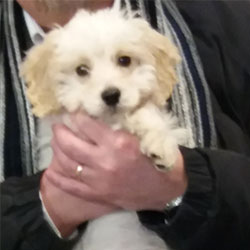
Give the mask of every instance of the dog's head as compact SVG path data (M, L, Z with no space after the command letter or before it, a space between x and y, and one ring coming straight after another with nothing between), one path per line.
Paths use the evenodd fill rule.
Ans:
M63 110L71 112L81 109L96 117L102 116L108 112L130 112L149 99L158 105L164 105L171 93L176 80L175 67L180 59L177 50L168 39L151 28L147 22L139 18L128 17L123 13L107 9L94 13L90 13L83 10L79 11L65 27L58 27L49 33L42 44L34 47L30 50L20 72L27 82L27 91L28 97L32 104L34 114L40 117Z

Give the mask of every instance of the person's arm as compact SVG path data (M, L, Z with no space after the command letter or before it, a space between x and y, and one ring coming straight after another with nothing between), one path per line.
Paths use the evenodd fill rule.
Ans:
M241 250L249 249L250 243L249 234L250 236L250 180L250 159L245 156L232 152L226 151L203 149L193 149L181 148L182 153L188 178L188 187L179 208L169 213L139 212L139 216L143 224L155 231L170 244L178 249L221 249L239 249L239 245Z
M250 202L249 186L250 174L249 114L250 108L249 96L250 92L249 49L250 35L248 22L250 15L249 1L185 1L177 0L176 4L192 33L203 64L206 77L211 91L214 107L214 117L220 146L227 151L203 149L197 149L191 150L182 148L182 152L188 177L188 188L180 207L166 214L162 213L144 212L139 214L143 223L158 233L166 240L181 249L249 249L250 242L249 238L250 232L249 226Z
M14 177L8 179L1 184L1 249L8 250L31 250L38 249L36 250L59 249L72 249L78 239L77 237L73 240L65 240L58 237L49 225L44 216L39 195L40 180L42 175L41 173L34 176L20 178Z
M88 221L115 210L114 206L108 204L88 201L77 197L73 194L66 193L58 186L54 185L48 179L46 174L47 170L45 172L32 176L19 178L13 177L8 179L1 184L1 249L8 250L48 250L61 249L70 250L80 238ZM61 169L58 159L61 155L56 152L54 152L52 161L48 169L54 168ZM45 215L43 209L46 209L46 212L57 229L57 231L54 230ZM60 236L55 232L60 231ZM40 197L44 203L42 208L42 203ZM78 230L78 234L75 234L76 230Z

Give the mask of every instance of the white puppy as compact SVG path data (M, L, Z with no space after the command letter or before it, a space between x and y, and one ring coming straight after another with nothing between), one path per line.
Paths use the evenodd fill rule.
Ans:
M91 13L81 9L65 27L58 27L49 33L42 44L31 49L22 67L22 73L27 83L27 94L33 106L33 113L40 118L39 137L38 145L46 144L51 138L50 126L55 120L59 120L66 114L78 110L82 110L95 118L103 120L115 129L123 128L138 136L142 152L152 158L157 169L170 170L177 158L178 144L182 144L186 140L185 131L176 126L176 119L165 110L166 101L170 96L176 80L175 67L180 60L177 50L168 39L151 28L148 23L140 18L129 17L124 13L109 9ZM90 222L82 240L83 250L158 250L167 248L161 239L152 232L145 229L139 222L135 213L123 211ZM48 166L51 156L50 149L41 152L39 161L40 167Z

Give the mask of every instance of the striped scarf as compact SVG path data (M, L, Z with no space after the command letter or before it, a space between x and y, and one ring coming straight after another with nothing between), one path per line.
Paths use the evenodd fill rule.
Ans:
M16 103L18 124L20 133L20 138L17 138L17 142L20 142L20 148L21 162L22 173L26 175L30 175L34 173L35 159L35 125L34 118L31 111L31 107L25 95L25 83L19 76L19 66L21 62L23 53L20 48L20 43L18 35L17 37L16 15L14 5L16 5L13 0L5 0L1 2L0 13L0 20L1 24L0 33L1 31L0 37L1 41L0 46L1 55L0 56L0 110L0 169L1 179L3 179L5 170L4 168L9 166L5 166L6 142L9 138L6 138L6 131L10 124L6 124L7 110L7 98L8 93L6 91L9 87L10 83L14 94L14 98Z
M178 47L182 57L182 62L177 68L178 77L179 81L174 90L172 97L172 111L178 118L180 125L188 130L188 142L186 146L191 147L216 147L216 136L214 122L211 107L211 103L207 83L205 79L201 64L191 33L177 9L174 2L161 0L124 0L123 3L129 10L137 10L140 15L151 23L151 25L161 33L167 36ZM32 114L30 105L25 94L25 83L19 76L19 66L21 62L23 54L23 48L20 48L20 36L18 36L16 13L17 4L12 0L4 0L0 6L0 93L0 172L1 180L3 180L6 166L5 154L6 150L6 136L8 128L7 119L7 97L8 84L11 84L14 95L14 99L16 103L17 117L20 132L17 141L20 142L20 154L22 173L24 175L30 175L36 172L35 120Z

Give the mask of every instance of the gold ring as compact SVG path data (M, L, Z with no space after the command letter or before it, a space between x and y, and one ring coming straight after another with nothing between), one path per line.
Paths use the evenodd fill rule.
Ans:
M83 170L83 167L81 165L77 165L76 170L76 176L79 177L80 177L81 174Z

